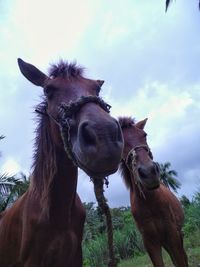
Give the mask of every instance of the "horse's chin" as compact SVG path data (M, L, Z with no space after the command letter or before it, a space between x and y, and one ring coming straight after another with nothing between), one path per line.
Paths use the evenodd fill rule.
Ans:
M150 184L143 183L143 185L147 190L152 191L158 189L160 185L160 183Z
M77 159L78 166L90 177L94 179L102 179L114 173L118 170L118 167L114 169L104 170L105 171L92 170L87 167L78 160Z
M97 179L101 179L106 177L116 172L118 168L116 169L103 172L98 172L100 173L96 172L90 172L90 170L87 174L92 178Z

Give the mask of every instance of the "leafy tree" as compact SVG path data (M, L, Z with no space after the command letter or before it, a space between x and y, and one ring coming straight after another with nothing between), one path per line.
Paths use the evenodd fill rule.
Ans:
M16 175L10 176L8 174L2 173L4 174L0 174L0 212L4 210L8 207L19 197L26 191L29 185L29 180L25 174L21 173L20 173ZM1 140L5 137L2 135L0 135L0 140ZM1 157L1 153L0 155Z
M177 176L177 172L174 170L172 170L170 169L171 165L169 162L165 162L167 163L161 164L163 163L159 164L160 171L160 175L161 181L167 187L177 193L177 188L178 190L181 186L181 184L176 178Z
M184 207L185 215L185 217L184 232L187 237L190 237L190 243L192 243L191 246L195 246L194 242L197 245L200 246L200 241L198 237L198 239L192 238L200 235L200 192L196 192L193 196L193 197L189 204Z
M99 213L99 212L98 208L95 207L95 203L94 202L90 202L88 203L84 203L84 205L86 212L87 215L86 218L84 230L84 241L87 241L91 239L96 237L99 233L102 233L102 228L104 228L104 222L101 217L102 217Z
M187 208L190 204L191 206L191 203L189 199L184 195L182 195L182 197L180 199L181 205L182 203L183 208Z

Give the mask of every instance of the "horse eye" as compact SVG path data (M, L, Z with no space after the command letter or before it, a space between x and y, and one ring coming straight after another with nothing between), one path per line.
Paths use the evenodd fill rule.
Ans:
M144 137L146 138L147 137L147 133L144 132Z
M54 91L55 93L55 88L52 86L48 86L44 88L44 92L45 96L49 97L48 98L48 99L52 98Z

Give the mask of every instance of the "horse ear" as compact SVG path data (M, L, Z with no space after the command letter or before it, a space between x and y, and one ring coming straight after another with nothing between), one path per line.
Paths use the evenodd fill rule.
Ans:
M140 121L135 124L136 127L143 130L145 126L148 119L148 118L145 119Z
M102 80L97 80L97 84L98 83L100 87L104 84L104 81Z
M39 86L43 87L44 83L48 77L42 72L41 71L31 64L24 62L22 59L18 58L18 63L21 73L31 82L37 86Z

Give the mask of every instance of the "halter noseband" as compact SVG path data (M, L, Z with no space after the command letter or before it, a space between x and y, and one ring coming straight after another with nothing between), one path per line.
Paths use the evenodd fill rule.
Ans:
M79 166L77 159L72 150L72 146L70 132L70 122L75 114L86 104L89 103L94 103L98 105L105 111L109 114L111 106L105 102L104 103L103 99L97 96L81 96L79 100L75 101L70 101L69 104L63 103L58 107L58 115L56 118L46 110L45 111L37 110L35 111L43 115L47 115L51 118L59 125L64 146L66 152L68 156L76 166L80 167ZM83 166L80 166L82 168L83 170Z
M130 164L130 158L132 157L132 161L131 161L132 163L131 164L133 164L133 159L134 161L134 165L136 165L136 155L137 157L136 150L139 149L144 148L148 153L151 159L153 159L153 156L151 151L148 145L146 145L140 144L142 145L138 145L131 149L128 154L125 160L127 166L131 165Z

